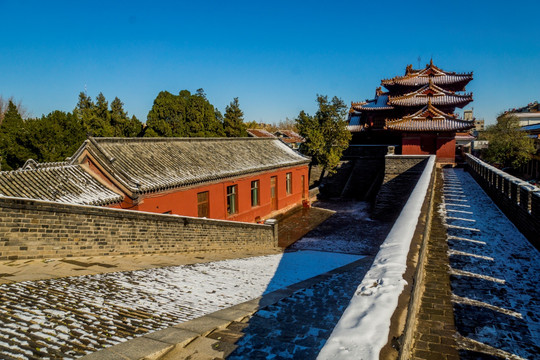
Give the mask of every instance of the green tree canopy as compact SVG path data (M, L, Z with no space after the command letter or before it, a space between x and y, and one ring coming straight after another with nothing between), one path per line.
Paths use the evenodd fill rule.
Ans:
M28 130L25 126L25 122L19 112L12 100L10 99L6 108L2 122L0 125L0 144L1 170L11 170L16 169L23 165L26 160L34 155L27 145Z
M520 130L519 119L515 116L507 114L502 114L497 119L497 123L487 127L484 135L489 142L488 147L484 152L483 156L488 162L501 164L504 167L512 167L517 168L527 163L536 151L533 139L529 138L526 133Z
M247 137L246 125L244 122L242 110L240 108L238 99L237 97L226 107L224 117L224 126L223 124L225 135L228 137Z
M198 89L196 93L192 94L187 90L182 90L177 96L165 91L160 92L156 98L147 118L145 136L157 136L192 137L201 137L222 136L224 135L222 122L219 114L214 107L207 99L203 89Z
M306 141L302 144L301 151L312 158L313 163L322 166L323 170L321 174L321 179L325 171L335 173L343 151L347 148L352 135L347 128L346 116L347 112L347 107L341 99L334 96L330 102L327 96L317 95L318 110L314 116L310 116L302 110L296 120L297 127L300 135L304 137Z

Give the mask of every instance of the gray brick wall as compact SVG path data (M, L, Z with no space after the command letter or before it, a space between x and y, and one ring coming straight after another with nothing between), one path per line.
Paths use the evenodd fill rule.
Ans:
M397 218L417 182L424 170L430 156L398 155L387 155L385 158L385 171L382 185L377 195L373 212L373 217L380 220L393 221Z
M277 244L273 226L225 221L193 218L96 207L64 204L41 201L0 197L0 260L84 256L164 253L231 250L236 248L251 249L274 248Z

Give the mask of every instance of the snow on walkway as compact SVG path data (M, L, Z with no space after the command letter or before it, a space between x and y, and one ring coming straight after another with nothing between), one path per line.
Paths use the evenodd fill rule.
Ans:
M19 358L74 358L126 340L135 336L157 330L255 298L261 295L331 270L362 258L356 255L336 254L311 251L301 251L282 254L180 266L37 281L0 285L0 359Z
M540 351L540 262L539 253L504 215L469 174L460 169L444 169L444 202L440 211L444 218L447 226L451 272L451 279L456 327L463 339L464 349L469 343L478 346L485 346L486 351L504 351L505 357L530 359L537 358ZM465 350L461 350L461 359L477 359L478 353ZM461 193L466 197L456 197Z

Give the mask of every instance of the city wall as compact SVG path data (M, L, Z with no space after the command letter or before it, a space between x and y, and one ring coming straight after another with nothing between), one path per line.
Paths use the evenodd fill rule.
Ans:
M387 221L393 221L396 219L424 170L429 158L427 155L385 155L384 177L374 205L373 214L374 218Z
M165 253L231 250L235 248L250 249L261 249L277 247L277 225L265 225L158 214L90 206L85 206L16 198L0 197L0 260L17 259L54 258L59 257Z
M502 171L467 153L466 159L468 166L468 170L475 179L495 203L537 249L540 249L540 189Z

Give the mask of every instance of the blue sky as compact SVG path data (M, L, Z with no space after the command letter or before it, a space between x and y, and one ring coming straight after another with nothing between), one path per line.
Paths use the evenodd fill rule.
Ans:
M315 98L317 94L341 97L346 103L372 98L381 79L403 74L406 64L426 66L432 56L435 64L445 70L463 72L474 71L474 79L466 90L474 92L474 115L492 123L498 113L508 108L522 106L540 98L540 1L534 1L383 1L376 2L346 1L191 1L149 2L127 1L0 1L2 40L0 44L0 96L17 98L35 116L55 110L71 111L76 104L79 92L86 90L93 99L101 91L110 102L116 95L124 102L126 111L144 121L155 97L163 89L177 94L182 89L193 91L203 87L211 103L222 111L234 97L238 97L246 120L273 122L296 117L301 109L313 114L316 110Z

